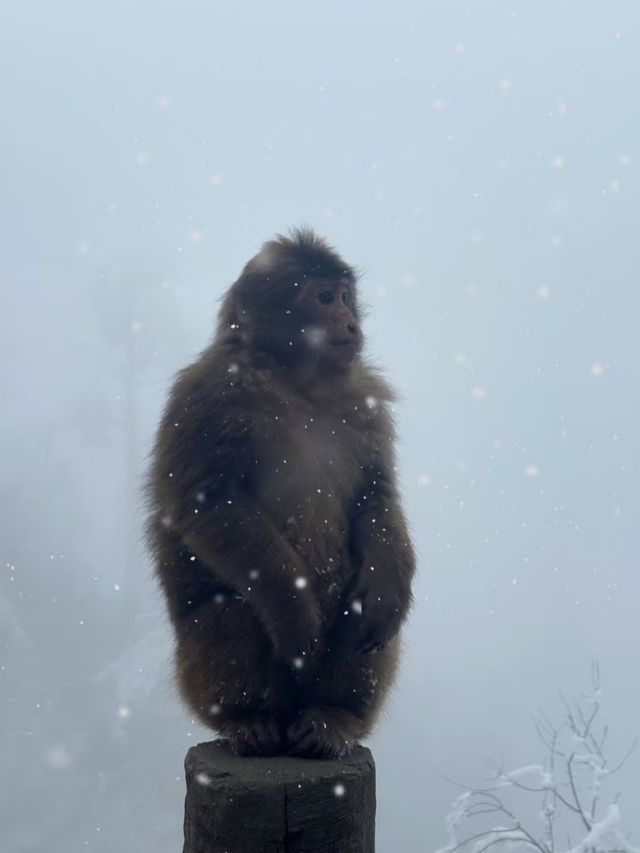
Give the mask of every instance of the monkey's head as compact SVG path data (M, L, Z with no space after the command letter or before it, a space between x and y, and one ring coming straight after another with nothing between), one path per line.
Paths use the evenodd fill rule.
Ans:
M280 236L264 245L259 253L247 263L239 279L232 285L225 298L220 315L218 334L225 340L250 348L253 353L266 354L283 367L311 368L326 373L347 373L360 354L362 342L356 293L356 273L335 251L309 229L295 229L288 237Z

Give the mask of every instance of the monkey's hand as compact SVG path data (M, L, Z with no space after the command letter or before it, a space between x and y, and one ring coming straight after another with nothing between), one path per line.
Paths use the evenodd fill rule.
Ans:
M384 647L398 632L409 608L411 598L408 586L400 577L391 576L379 570L370 571L363 568L353 589L348 594L341 619L346 630L345 638L351 647L364 653L369 653L377 651Z
M411 604L411 582L415 569L415 559L395 480L392 450L388 440L392 433L392 424L388 422L383 432L387 437L386 450L383 441L378 457L365 467L362 494L356 502L350 534L353 563L357 569L352 588L348 590L343 610L349 615L343 619L350 624L349 631L352 648L364 652L370 652L382 647L397 634Z
M273 643L274 657L295 671L304 671L313 660L317 658L323 648L322 623L318 607L313 601L307 598L306 601L295 600L291 607L281 614L281 618L273 625L268 628Z

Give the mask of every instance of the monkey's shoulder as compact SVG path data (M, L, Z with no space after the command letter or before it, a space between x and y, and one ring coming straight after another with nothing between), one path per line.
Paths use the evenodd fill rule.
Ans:
M265 399L268 388L268 381L264 372L246 368L233 359L213 358L210 353L205 353L195 362L179 372L172 387L166 412L168 418L183 416L185 421L198 424L206 422L215 424L220 427L231 421L234 429L249 419L251 411L257 406L259 398Z
M181 371L176 378L164 418L164 430L171 444L188 446L190 454L197 446L203 450L230 446L247 451L272 446L277 453L292 441L311 450L318 444L348 446L359 462L379 453L394 437L392 403L395 393L380 372L364 363L357 366L348 381L335 386L330 394L308 397L297 393L269 370L244 363L242 358L209 351L193 364Z

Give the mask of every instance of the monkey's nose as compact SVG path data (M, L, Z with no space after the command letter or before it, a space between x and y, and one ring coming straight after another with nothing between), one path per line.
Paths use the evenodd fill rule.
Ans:
M350 333L355 335L358 329L356 324L351 322L347 324L347 328Z

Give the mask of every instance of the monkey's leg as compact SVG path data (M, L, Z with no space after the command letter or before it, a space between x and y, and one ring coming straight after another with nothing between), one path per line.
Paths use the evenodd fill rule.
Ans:
M397 634L384 648L375 653L357 653L336 645L329 647L316 676L308 685L301 699L305 705L287 729L288 753L302 756L339 757L346 754L369 732L376 720L386 695L393 682L397 667L400 640Z
M219 596L198 608L178 626L178 643L176 653L176 666L178 681L183 698L205 724L218 731L238 754L276 754L283 749L283 719L292 713L291 706L295 690L291 677L273 660L270 640L252 609L245 601L232 595Z

